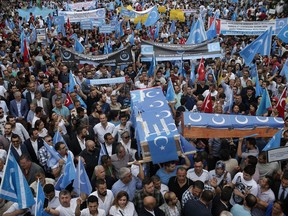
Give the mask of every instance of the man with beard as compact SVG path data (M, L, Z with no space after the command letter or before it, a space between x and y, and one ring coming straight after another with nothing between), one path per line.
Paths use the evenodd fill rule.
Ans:
M110 209L112 205L114 198L114 196L111 190L107 190L107 186L105 180L101 179L97 179L99 180L96 180L96 191L90 194L90 196L93 195L97 197L99 202L99 209L102 209L106 211L104 212L109 212Z
M80 207L82 200L80 197L77 201L77 206L75 212L75 216L87 215L96 216L106 216L106 214L104 210L102 209L98 209L99 204L98 203L98 198L95 196L89 196L87 200L87 208L84 209L80 211Z
M85 144L86 146L86 148L80 152L79 156L80 156L84 159L85 163L86 164L85 169L89 178L90 179L91 179L93 174L94 168L94 167L98 165L99 156L99 152L100 152L98 148L96 148L95 142L91 140L87 140Z
M68 146L70 150L71 150L75 157L79 155L81 152L82 151L86 148L85 144L88 133L87 127L83 127L78 127L76 131L76 136L74 133L71 137L71 142L68 143Z

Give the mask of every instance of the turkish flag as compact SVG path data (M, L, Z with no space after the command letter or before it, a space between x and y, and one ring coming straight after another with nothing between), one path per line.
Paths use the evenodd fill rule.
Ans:
M283 91L283 92L276 106L276 108L279 114L278 115L278 116L283 118L284 119L285 108L286 104L286 87Z
M212 113L213 111L213 107L211 93L209 93L205 98L203 103L201 107L201 111L207 113Z
M25 38L23 44L24 42L24 49L23 56L24 62L28 62L29 60L29 52L26 39Z
M199 65L197 70L198 76L198 80L200 81L204 81L205 79L205 70L204 61L203 57L202 57Z
M64 103L65 106L70 110L74 108L74 105L69 93L68 92L66 99Z
M70 30L71 26L70 21L68 16L67 22L67 26L66 24L68 30Z
M218 36L220 33L221 27L221 23L220 19L216 19L216 25L215 23L216 27L216 32ZM209 28L214 20L214 17L210 17L209 20L209 27L207 28Z

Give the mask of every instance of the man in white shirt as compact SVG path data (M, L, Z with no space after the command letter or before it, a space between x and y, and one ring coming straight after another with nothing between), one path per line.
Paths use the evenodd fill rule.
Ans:
M99 143L104 143L104 136L106 133L110 133L112 134L114 130L115 126L111 123L107 121L107 118L105 114L101 114L99 117L100 123L96 124L93 129L95 134L98 138Z
M70 192L66 190L62 190L59 195L60 205L55 209L53 209L49 207L45 208L45 211L48 213L53 215L54 216L70 216L75 215L75 212L77 204L77 198L71 198L71 194Z
M112 205L114 198L114 196L111 190L107 190L107 186L105 180L101 179L97 179L99 180L96 180L96 191L90 194L90 196L96 196L98 199L99 205L99 209L103 209L105 212L109 212L110 209Z
M54 209L56 209L59 205L60 207L59 195L59 191L56 191L53 184L46 184L43 188L43 189L45 196L48 200L48 205L47 207Z
M209 172L207 170L203 169L204 167L202 160L198 160L200 159L196 160L195 160L194 164L194 168L189 169L187 172L187 178L191 179L193 181L199 180L203 182L204 184L208 182L209 178Z
M84 209L80 211L80 206L82 201L80 197L77 201L77 204L75 212L75 216L88 216L93 215L102 216L106 216L106 212L102 209L99 209L98 206L98 198L96 196L92 195L90 195L87 200L87 208Z

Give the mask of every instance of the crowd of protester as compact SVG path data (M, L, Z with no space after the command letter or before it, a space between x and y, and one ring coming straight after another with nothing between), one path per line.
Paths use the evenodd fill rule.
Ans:
M156 5L165 6L168 12L160 14L162 25L158 38L154 38L155 28L142 26L142 30L135 30L136 24L126 19L121 18L116 5L114 10L108 10L109 2L98 2L98 7L107 7L107 21L116 16L123 21L124 36L116 38L114 32L105 36L96 29L81 31L79 23L65 24L66 38L54 25L48 30L47 18L32 13L27 21L20 17L16 9L37 6L35 1L1 1L0 48L0 179L2 179L9 148L19 164L32 191L37 192L37 180L41 182L47 201L44 212L57 216L87 215L100 216L108 215L115 216L163 216L211 216L227 215L280 216L288 214L288 166L286 161L268 162L266 152L261 151L269 140L262 138L216 138L188 140L197 148L197 153L191 156L181 155L178 161L171 161L157 165L150 163L141 164L133 126L130 120L130 90L159 86L166 92L168 80L172 80L175 92L175 103L170 104L176 125L181 133L180 124L182 111L202 112L201 107L206 96L211 93L214 113L255 116L261 97L255 97L255 79L239 54L244 47L256 37L250 36L218 36L221 46L222 58L205 59L206 80L191 82L190 76L192 63L198 65L197 61L184 61L185 76L179 73L179 66L176 61L157 62L154 76L148 76L149 63L141 61L141 40L146 40L177 44L185 44L193 18L201 14L208 24L208 18L216 15L222 19L231 19L234 11L238 12L237 20L255 21L270 20L288 16L284 12L284 1L241 1L234 3L227 1L135 1L123 1L124 6L131 5L136 10L140 11ZM273 36L275 43L271 56L256 56L255 61L261 86L268 89L272 106L263 116L278 116L276 105L286 86L286 78L279 74L287 58L288 45ZM96 67L88 64L80 65L65 65L61 60L60 45L69 48L73 48L74 41L68 37L76 33L80 42L85 46L85 54L103 55L105 41L111 43L112 52L129 45L134 30L133 64L119 67L100 64ZM64 171L68 154L72 155L76 166L80 157L84 164L93 189L92 193L77 197L70 184L65 190L57 191L54 186ZM48 42L44 44L36 42L29 44L29 58L26 62L21 52L20 29L32 33L31 24L37 28L46 28ZM0 198L0 214L4 216L17 215L34 215L34 206L28 209L19 209L18 204ZM187 14L185 22L176 21L176 32L170 33L169 9L195 9L197 13ZM126 83L90 86L85 80L111 78L125 76ZM49 155L43 141L53 146L62 158L53 167L48 163ZM66 89L69 84L69 73L71 69L77 84L74 92L68 94ZM287 146L288 138L288 117L284 117L284 133L280 146ZM42 7L58 6L60 10L66 6L64 2L42 1ZM232 110L223 111L230 91L234 96ZM59 130L64 140L53 144L53 137ZM71 99L74 105L73 109L69 109L64 103ZM8 19L15 24L13 29L6 25ZM104 151L105 155L100 158L100 151ZM269 9L275 9L275 13L270 13ZM132 162L132 166L128 166L128 162Z

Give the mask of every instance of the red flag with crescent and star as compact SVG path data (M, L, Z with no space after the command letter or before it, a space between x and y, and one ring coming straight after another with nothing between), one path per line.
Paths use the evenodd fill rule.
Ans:
M202 57L199 65L197 69L198 76L198 80L200 81L204 81L205 79L205 70L204 61L203 57Z
M276 108L278 112L278 116L283 118L284 119L285 114L286 98L286 88L285 88L282 93L280 98L276 106Z
M67 95L66 99L64 103L65 106L70 110L74 108L74 105L69 93L67 93Z
M211 93L209 93L205 98L203 103L201 107L201 111L207 113L212 113L213 111L213 107Z

